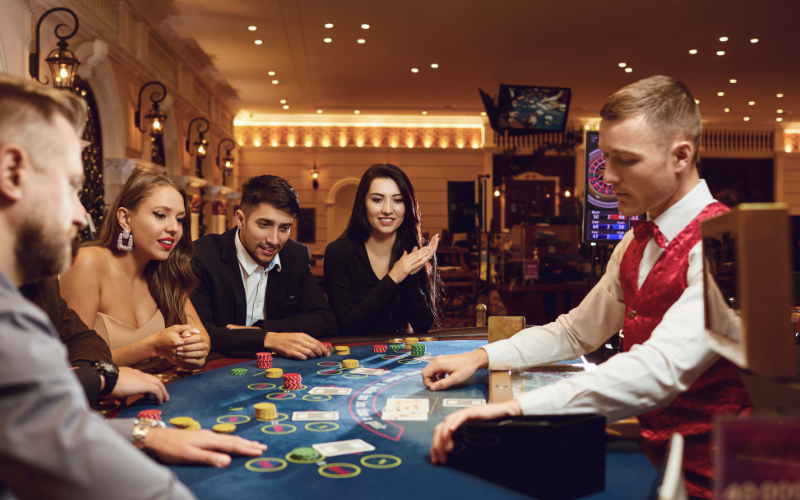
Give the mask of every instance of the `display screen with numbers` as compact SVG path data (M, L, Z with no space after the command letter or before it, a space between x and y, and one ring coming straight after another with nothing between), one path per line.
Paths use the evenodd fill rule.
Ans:
M630 228L633 220L646 219L646 214L628 217L619 213L617 199L610 185L604 181L605 165L605 159L602 152L598 147L599 133L595 131L587 131L586 136L586 154L584 199L583 238L584 242L615 243L621 240Z

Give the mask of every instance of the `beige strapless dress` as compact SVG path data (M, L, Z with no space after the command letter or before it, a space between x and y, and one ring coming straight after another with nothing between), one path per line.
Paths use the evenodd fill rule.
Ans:
M157 310L153 317L144 325L140 328L136 329L114 318L99 312L97 313L94 325L94 329L106 342L111 350L126 346L158 333L165 329L165 320L160 310Z

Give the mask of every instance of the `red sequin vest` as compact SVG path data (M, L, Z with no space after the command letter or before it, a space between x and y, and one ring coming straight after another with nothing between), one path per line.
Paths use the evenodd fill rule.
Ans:
M688 390L678 395L668 406L640 416L642 446L649 455L663 461L667 455L669 441L673 433L678 432L685 438L684 457L684 473L688 495L712 499L711 484L713 473L711 463L711 444L712 418L717 414L747 414L752 406L739 377L738 368L727 360L720 359L702 374ZM667 311L679 298L687 287L688 253L701 240L700 221L728 211L727 207L716 201L708 206L670 242L639 289L638 284L639 268L648 239L634 239L626 250L620 265L620 278L625 300L625 312L623 349L627 352L634 345L646 342Z

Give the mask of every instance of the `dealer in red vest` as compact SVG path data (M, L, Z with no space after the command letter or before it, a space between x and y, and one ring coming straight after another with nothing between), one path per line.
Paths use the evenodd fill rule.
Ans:
M525 329L508 340L496 342L470 353L437 357L422 373L425 384L436 392L470 378L476 370L487 367L493 370L518 369L578 357L599 348L611 336L622 328L624 351L591 371L527 393L507 402L460 410L448 416L435 430L430 454L434 463L443 463L453 447L452 434L467 419L491 419L511 415L601 413L610 421L638 415L643 445L650 456L663 460L671 435L677 431L685 437L684 470L688 496L711 499L712 472L710 441L713 415L749 413L751 406L734 365L715 354L704 342L703 284L700 222L728 210L714 199L696 167L702 128L700 114L693 96L683 84L669 77L655 76L624 87L609 98L601 109L599 146L606 158L605 181L613 187L622 215L633 216L647 212L649 219L628 232L612 253L606 273L578 307L547 325Z

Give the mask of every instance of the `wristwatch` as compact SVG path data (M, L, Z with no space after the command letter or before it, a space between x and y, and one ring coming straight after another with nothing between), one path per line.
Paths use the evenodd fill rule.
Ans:
M104 377L105 383L104 387L100 394L100 397L108 396L114 389L118 380L119 370L117 366L111 361L102 360L96 362L92 365L93 369Z
M166 428L166 424L162 421L147 419L135 419L134 424L132 438L134 446L139 449L145 451L145 440L149 432L153 428Z

